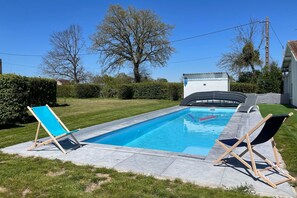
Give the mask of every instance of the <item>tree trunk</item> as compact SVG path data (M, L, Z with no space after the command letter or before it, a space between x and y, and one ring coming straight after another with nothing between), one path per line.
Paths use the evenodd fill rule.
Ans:
M76 84L80 83L79 82L77 74L76 67L74 67L74 77L73 75L74 79L74 83Z
M251 65L252 73L255 74L255 66L251 64L250 67Z
M134 66L134 71L133 69L134 73L134 82L139 83L141 80L141 76L139 72L139 64L135 63Z

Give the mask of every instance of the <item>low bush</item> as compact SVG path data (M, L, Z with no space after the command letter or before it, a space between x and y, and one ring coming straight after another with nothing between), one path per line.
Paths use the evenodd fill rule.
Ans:
M121 99L132 99L134 94L134 91L132 85L124 84L125 85L120 85L118 89L118 98Z
M258 89L258 88L257 84L247 83L234 83L234 82L230 84L230 91L233 91L247 93L257 93Z

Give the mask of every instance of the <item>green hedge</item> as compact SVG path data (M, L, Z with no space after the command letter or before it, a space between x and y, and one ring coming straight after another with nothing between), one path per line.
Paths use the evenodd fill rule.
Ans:
M74 85L58 85L57 88L57 97L75 97L75 89Z
M35 78L28 78L30 90L29 88L29 92L30 96L29 101L30 99L29 104L33 106L41 106L47 104L51 106L56 104L56 90L57 85L56 81L51 79Z
M101 88L100 93L100 97L105 98L114 98L118 96L118 87L115 83L115 85L105 84L106 85L102 85Z
M27 78L25 77L10 74L8 75L0 75L0 125L11 124L13 124L20 121L24 121L27 116L27 112L26 107L28 105L29 99L29 82Z
M177 100L181 98L183 91L183 87L182 83L175 83L153 82L145 82L143 83L123 84L118 86L114 85L113 86L109 85L102 85L102 86L91 84L64 85L57 86L57 96L60 97L86 98L101 97L106 98L110 98L117 97L121 99L162 99Z
M230 91L233 91L247 93L257 93L258 89L258 88L257 84L247 83L236 83L234 82L230 84Z
M92 98L99 97L100 95L100 87L99 85L89 84L79 84L75 85L75 96L78 98Z
M168 87L167 83L159 83L151 82L148 82L144 83L137 83L133 84L134 96L135 99L168 99Z
M170 100L178 100L182 98L183 96L183 84L181 83L169 83L168 86L168 95Z
M132 99L134 94L134 91L132 85L128 84L123 84L125 85L120 85L118 89L118 98L121 99Z
M38 78L30 78L22 76L11 74L6 74L4 75L0 75L0 125L13 124L25 121L28 117L27 110L26 106L36 106L43 105L47 104L52 105L56 104L56 82L53 80Z
M118 87L118 97L121 99L132 99L130 98L139 99L162 99L177 100L181 98L182 96L183 86L182 88L182 83L175 83L153 82L146 82L144 83L140 83L128 84L122 85Z
M91 84L79 84L75 85L63 85L57 86L57 96L60 97L65 97L82 98L90 98L99 97L100 95L100 89L101 89L99 85Z

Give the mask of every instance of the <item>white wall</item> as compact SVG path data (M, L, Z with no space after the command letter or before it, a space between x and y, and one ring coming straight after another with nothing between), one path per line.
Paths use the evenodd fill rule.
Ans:
M184 85L184 98L191 94L196 92L211 91L229 91L230 89L228 79L211 79L201 80L193 79L195 80L189 79L185 87L185 83Z
M297 65L296 59L295 61L293 57L290 65L292 73L291 71L291 79L292 85L291 83L292 88L291 86L292 93L291 94L292 98L291 102L292 100L292 105L297 106L297 67L296 69Z

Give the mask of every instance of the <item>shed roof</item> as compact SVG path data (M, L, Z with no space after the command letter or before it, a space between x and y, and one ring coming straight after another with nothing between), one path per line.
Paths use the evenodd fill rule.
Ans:
M194 79L228 79L229 77L228 73L226 72L216 72L212 73L197 73L187 74L183 74L183 78Z

